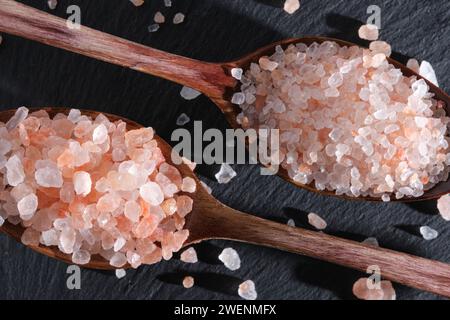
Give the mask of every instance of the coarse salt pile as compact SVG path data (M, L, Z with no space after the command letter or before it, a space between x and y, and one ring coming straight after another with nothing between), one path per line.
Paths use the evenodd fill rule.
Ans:
M339 195L380 197L387 202L394 193L396 198L420 196L438 182L447 179L450 160L448 150L447 125L450 119L444 115L443 102L434 100L426 82L415 77L406 77L386 60L386 55L390 53L390 48L382 41L371 46L373 50L356 47L341 47L335 42L326 41L321 43L291 45L284 49L278 45L273 56L260 58L258 63L252 63L241 78L241 91L234 94L232 101L242 109L236 120L245 128L278 128L280 136L280 147L270 149L274 154L278 153L282 166L295 181L302 184L314 183L318 190L333 190ZM375 39L375 31L369 28L362 33L369 39ZM260 139L270 139L260 135Z
M44 109L28 115L28 110L22 106L6 124L0 122L0 173L3 177L0 194L2 220L25 227L21 242L28 245L58 246L61 251L71 255L74 263L85 264L90 261L91 255L98 254L109 261L112 266L119 268L128 263L135 268L142 264L150 264L172 257L172 253L179 250L190 233L184 228L185 217L192 209L193 200L188 196L180 193L184 180L177 168L167 163L159 148L152 129L148 128L127 131L126 123L121 121L111 122L101 113L94 119L81 114L79 110L72 109L68 115L56 114L52 120Z

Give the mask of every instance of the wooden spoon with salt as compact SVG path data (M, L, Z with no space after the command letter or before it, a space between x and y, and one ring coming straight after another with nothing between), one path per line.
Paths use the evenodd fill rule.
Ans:
M11 0L0 0L0 31L26 38L104 61L133 69L145 73L159 77L196 89L209 97L224 114L228 122L232 128L241 128L235 118L240 112L240 108L230 102L232 95L238 88L238 82L231 75L231 68L238 68L247 69L251 62L255 62L262 56L269 55L273 53L277 45L285 46L301 42L309 45L314 42L321 43L325 41L333 41L342 46L355 46L355 44L337 39L321 37L308 37L284 40L270 44L235 61L222 63L212 63L200 61L161 51L83 26L78 29L71 29L67 27L66 20L60 18ZM297 186L305 189L325 195L337 196L341 198L381 201L379 197L350 197L343 195L336 195L334 191L316 189L314 184L305 185L297 182L290 178L286 170L280 167L278 175ZM417 201L435 199L450 192L450 180L440 183L417 198L403 198L399 200L392 197L391 201ZM436 98L443 101L447 112L450 110L450 97L436 86L427 81ZM389 58L390 63L401 70L405 76L420 76L400 63Z
M316 232L277 223L244 213L224 205L207 192L201 185L197 177L185 163L176 166L184 177L190 175L197 183L197 189L195 193L189 195L194 200L193 210L187 217L185 228L189 229L190 235L184 246L188 246L205 240L222 239L244 242L278 249L315 258L365 272L369 266L379 266L383 278L409 286L445 296L450 297L450 265L443 263L387 249L372 246L328 235L321 232ZM29 246L34 250L53 258L72 264L71 256L63 253L56 247L39 246ZM20 242L24 227L5 222L0 230L9 235ZM93 256L91 261L83 267L110 270L115 268L100 256ZM171 160L172 148L160 137L154 136L167 162L174 164ZM143 127L138 124L125 118L109 114L104 114L112 121L122 120L127 123L128 130ZM52 117L58 113L68 114L69 109L57 108L41 108L48 112ZM0 111L0 122L6 122L14 114L15 110ZM94 119L100 112L82 110L83 114L92 116Z

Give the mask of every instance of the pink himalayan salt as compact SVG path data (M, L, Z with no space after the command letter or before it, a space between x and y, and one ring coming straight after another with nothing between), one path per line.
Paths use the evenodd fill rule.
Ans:
M144 4L144 0L130 0L131 3L133 3L133 5L138 6L140 6Z
M165 22L165 18L163 14L159 11L155 13L154 18L154 22L160 24L164 23Z
M0 204L4 210L1 223L8 222L21 225L25 228L21 241L27 245L57 246L62 252L72 255L73 263L84 264L89 263L91 255L98 254L108 260L110 264L118 268L126 263L135 268L143 263L148 264L159 262L163 256L167 258L180 249L190 233L183 229L185 216L192 208L192 198L176 195L183 183L183 178L176 168L167 164L156 142L151 128L126 131L126 124L120 121L112 123L101 114L94 120L75 109L70 110L69 115L57 114L53 119L43 110L29 114L27 108L19 108L15 115L5 124L0 123L0 152L4 158L5 170L2 174L6 184L0 198ZM167 198L159 205L150 204L140 196L140 188L149 183L155 183L155 174L160 170L164 173L165 181L175 186L174 197ZM120 157L112 157L114 148L122 149L125 154ZM173 225L172 229L163 229L159 227L164 221L164 225ZM130 159L138 153L142 154L136 161ZM146 192L144 188L146 198L153 197Z
M325 229L327 226L327 224L325 220L315 213L309 213L308 216L308 220L309 224L316 228L316 229L321 230Z
M300 1L298 0L285 0L283 9L287 12L287 13L292 14L300 8Z
M197 263L198 261L196 250L192 247L190 247L181 253L180 258L180 260L186 263Z
M450 221L450 195L448 194L439 198L437 202L437 207L441 216L444 220Z
M196 191L196 183L194 179L190 177L184 177L182 181L181 191L185 192L192 193Z
M388 57L391 55L392 51L391 47L387 42L383 41L372 41L369 46L370 50L374 53L383 53L384 55Z
M338 195L385 197L418 197L440 181L448 179L450 156L448 151L447 132L446 126L450 119L443 113L442 102L434 100L425 81L403 76L400 70L389 64L384 53L375 53L370 50L356 47L340 47L336 43L327 41L320 44L314 43L309 46L302 44L290 45L285 49L278 47L269 59L280 64L275 71L264 70L254 62L242 77L241 94L251 99L240 104L241 111L236 120L245 128L278 128L280 135L279 158L281 165L292 179L301 184L313 183L318 190L334 190ZM336 72L341 73L344 82L338 87L331 87L327 80ZM425 127L415 121L416 116L428 119ZM340 83L334 79L330 82L335 85Z
M376 288L374 283L373 288L368 286L368 284L371 280L368 278L361 278L355 282L353 286L353 293L358 299L367 300L396 300L396 294L391 282L384 280L379 283L380 288Z
M419 62L415 59L412 58L408 60L406 66L412 70L417 73L419 73L419 69L420 67Z
M245 281L239 285L238 291L239 297L240 295L243 299L250 300L256 300L257 296L257 292L256 291L254 282L251 280L247 280Z
M192 288L194 284L194 278L190 276L186 276L185 278L184 276L182 283L184 288Z
M377 26L372 24L365 24L367 25L363 25L359 28L358 33L359 37L362 39L373 41L378 39L379 35L379 31Z

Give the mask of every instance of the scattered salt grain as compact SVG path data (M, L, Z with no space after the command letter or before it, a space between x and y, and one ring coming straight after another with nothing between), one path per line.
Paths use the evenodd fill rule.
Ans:
M198 259L196 251L192 246L181 253L180 258L180 260L186 263L197 263L198 261Z
M369 40L370 41L374 41L378 39L379 35L379 31L377 26L372 24L367 24L361 26L358 31L358 34L361 39Z
M419 229L420 233L425 240L433 240L437 238L439 234L438 231L435 230L428 226L421 226Z
M287 222L287 225L293 227L295 227L295 221L293 219L289 219Z
M379 247L379 245L378 240L374 237L370 237L361 242L364 244L368 244L366 245L372 246Z
M237 174L229 164L223 163L220 168L219 172L215 174L215 177L220 184L225 184L230 182L232 178L234 178Z
M119 279L120 279L126 276L126 271L123 269L116 269L115 272L116 277Z
M300 8L300 1L298 0L285 0L283 8L287 13L292 14Z
M130 0L130 2L131 2L136 6L140 6L144 4L144 0Z
M243 69L239 68L233 68L232 67L231 72L232 77L238 80L241 80L243 72Z
M257 296L257 292L256 291L254 282L251 280L247 280L245 281L239 285L238 292L239 296L246 300L256 300Z
M435 85L439 87L438 81L434 70L431 64L428 62L424 60L423 60L420 65L419 70L419 74L431 82Z
M308 216L308 220L309 224L316 228L316 229L321 230L325 229L327 226L327 224L325 220L315 213L309 213Z
M54 10L57 6L58 3L57 0L49 0L47 1L48 7L52 10Z
M156 23L154 24L152 24L147 27L148 32L152 33L158 31L160 27L160 25Z
M372 280L368 278L361 278L355 282L353 286L353 293L358 299L367 300L396 300L396 294L391 282L384 280L378 284L378 288L376 284L371 283Z
M240 268L241 263L240 258L237 252L232 248L225 248L221 253L218 258L224 263L225 267L226 267L231 270L234 271Z
M239 93L234 93L231 100L231 103L241 105L239 104L243 104L245 102L246 98L244 94L237 92Z
M442 218L447 221L450 221L450 194L446 194L446 195L440 197L437 202L437 207Z
M171 7L172 5L172 0L164 0L164 3L165 7Z
M186 278L185 276L182 282L183 286L183 287L189 289L187 288L192 288L194 284L194 278L190 276L186 276Z
M180 92L181 97L182 97L187 100L192 100L196 98L201 95L201 92L198 91L189 87L183 86Z
M173 19L173 24L182 24L180 23L184 22L185 16L184 14L180 13L176 13Z
M381 198L383 202L390 202L391 199L389 195L387 194L383 194Z
M183 113L177 118L176 123L178 126L182 126L186 124L190 121L190 118L184 113Z
M154 22L158 24L161 24L165 22L165 18L163 14L162 13L158 11L154 16Z

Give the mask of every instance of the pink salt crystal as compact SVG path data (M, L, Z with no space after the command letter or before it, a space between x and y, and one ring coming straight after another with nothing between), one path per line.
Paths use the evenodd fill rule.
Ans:
M379 35L379 31L377 26L372 24L367 24L361 26L358 31L358 34L361 39L363 39L371 41L377 40Z
M165 18L163 14L162 13L158 11L154 16L154 22L160 24L164 23L165 22Z
M448 194L445 195L440 197L437 202L437 207L441 216L444 220L450 221L450 195Z
M153 182L147 182L147 183L141 186L139 190L140 196L148 203L153 206L157 206L161 204L162 203L164 199L164 195L162 191L160 186L157 183Z
M38 200L37 196L33 193L30 194L22 198L17 204L18 210L20 214L21 219L25 220L29 220L32 218L36 211L38 206Z
M117 251L110 259L110 261L109 261L111 265L117 268L121 268L123 266L127 263L127 258L125 254L118 252Z
M186 263L197 263L198 261L196 250L192 247L190 247L181 253L180 260Z
M120 199L116 194L112 193L107 193L98 199L98 201L96 207L97 210L102 213L107 212L111 212L118 208L120 204Z
M371 51L375 54L379 53L383 53L384 55L388 57L390 56L392 52L391 47L387 42L383 41L374 41L370 43L369 47Z
M372 62L371 66L375 68L377 68L381 66L384 61L386 61L386 55L383 53L376 53L372 58Z
M181 188L182 191L185 192L191 193L195 192L196 188L196 183L194 179L190 177L184 177L183 180Z
M91 256L89 252L85 250L78 250L72 254L72 262L74 262L76 264L82 265L86 264L90 262Z
M318 215L314 213L309 213L308 216L308 220L309 224L315 227L316 229L321 230L325 229L327 226L327 224L325 220L323 219Z
M186 276L185 278L184 276L182 283L184 288L192 288L194 284L194 278L190 276Z
M52 10L56 9L57 4L58 4L57 0L48 0L47 3L49 8Z
M35 172L35 179L37 184L44 187L51 188L58 188L62 186L63 184L63 180L61 172L56 168L50 167L46 167L38 169Z
M73 253L73 251L76 239L76 235L75 230L69 227L65 227L61 232L58 245L60 250L64 253L69 254Z
M133 5L138 6L140 6L144 4L144 0L130 0L131 3L133 3Z
M419 69L420 67L419 62L415 59L412 58L408 60L406 66L417 73L419 73Z
M24 245L31 246L38 246L39 244L40 236L40 232L37 231L31 228L26 228L21 237L21 241Z
M53 246L58 245L58 241L59 237L58 232L54 229L49 229L51 230L44 231L42 232L41 237L41 243L47 246Z
M74 186L74 190L77 195L80 195L84 197L88 195L91 191L91 187L92 183L90 174L86 172L82 171L76 171L73 176Z
M184 217L189 213L192 211L193 204L193 200L190 197L183 195L179 196L178 196L176 200L177 202L177 212L180 217Z
M13 155L15 156L10 157L6 163L5 168L6 166L6 177L8 184L12 186L16 186L24 181L25 177L23 166L21 161L17 155Z
M369 278L361 278L355 282L353 286L353 293L358 299L367 300L395 300L395 291L390 281L384 281L386 280L381 281L378 289L375 284L369 285L371 281Z
M266 57L262 57L259 59L259 63L262 69L265 70L272 71L276 69L279 63L272 61Z
M256 300L257 296L257 292L256 291L254 282L251 280L247 280L245 281L239 285L238 291L239 297L240 295L243 299L250 300Z
M300 1L298 0L285 0L283 9L287 12L287 13L292 14L300 8Z
M122 238L124 237L120 237L115 241L113 249L115 252L119 251L124 247L126 243L126 239Z
M6 129L8 130L12 130L18 126L21 122L25 120L28 115L28 109L24 107L21 107L17 109L13 117L12 117L7 121L6 125Z
M138 222L141 212L141 208L139 204L135 201L127 201L125 204L124 209L124 213L127 218L131 221L134 222Z

